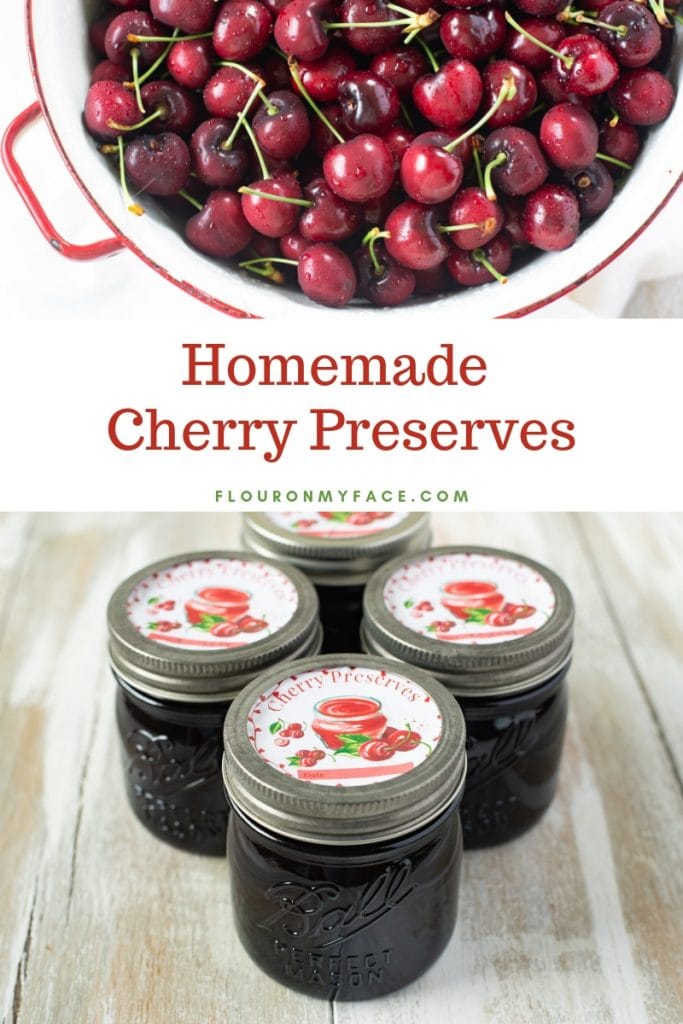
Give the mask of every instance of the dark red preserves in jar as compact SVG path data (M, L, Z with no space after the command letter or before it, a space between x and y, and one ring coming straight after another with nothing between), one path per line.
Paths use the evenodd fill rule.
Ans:
M570 592L562 580L548 568L518 554L482 547L443 547L406 560L397 558L376 572L366 589L362 630L363 644L366 651L398 659L431 672L453 693L463 710L467 731L468 774L461 810L465 847L482 847L509 840L529 829L549 807L556 789L567 714L567 675L572 649L574 609Z
M393 557L427 549L430 542L430 522L428 513L407 513L395 511L325 511L308 510L245 514L242 540L249 550L268 556L283 559L302 570L316 587L320 602L320 614L323 627L323 653L359 650L359 634L364 586L374 570Z
M228 814L221 774L223 720L234 696L262 670L320 650L321 634L315 589L297 570L240 553L219 551L184 554L146 567L124 581L113 594L108 609L111 667L117 683L117 716L127 796L135 815L157 836L189 851L224 855Z
M228 836L235 922L239 937L256 964L269 975L296 990L328 1000L368 999L407 985L430 966L446 946L455 924L463 839L458 812L465 776L464 722L458 705L429 674L380 659L348 655L309 658L260 676L236 698L225 721L224 780L232 808Z

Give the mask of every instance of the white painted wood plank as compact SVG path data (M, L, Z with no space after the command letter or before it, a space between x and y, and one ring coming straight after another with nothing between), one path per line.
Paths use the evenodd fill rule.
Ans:
M586 515L580 517L580 527L590 555L594 560L605 598L620 629L623 642L633 660L634 667L652 705L660 727L677 766L679 777L683 777L683 512L653 515L649 513Z

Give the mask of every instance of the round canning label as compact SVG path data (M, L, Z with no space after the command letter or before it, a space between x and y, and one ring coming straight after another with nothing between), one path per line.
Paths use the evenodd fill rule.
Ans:
M127 614L136 629L146 638L168 646L203 651L242 647L267 637L283 627L292 617L298 605L297 589L290 578L272 566L257 562L235 559L208 558L179 563L152 574L140 581L131 592L127 601Z
M407 564L390 577L384 588L384 600L387 608L400 623L423 636L450 643L493 644L518 639L534 632L546 623L555 608L555 594L549 582L532 567L522 562L487 554L455 552L427 557Z
M440 739L442 723L438 705L422 687L399 673L360 666L339 665L285 677L266 693L261 694L250 710L247 729L248 738L262 759L284 774L320 785L355 786L380 782L408 772L427 759Z
M407 513L386 511L328 511L296 512L286 512L266 513L272 522L278 527L305 537L341 539L368 536L395 527L406 518Z

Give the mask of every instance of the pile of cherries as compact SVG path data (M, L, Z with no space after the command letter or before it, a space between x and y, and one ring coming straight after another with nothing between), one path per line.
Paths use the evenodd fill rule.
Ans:
M665 73L670 58L676 10L664 0L581 0L582 10L559 0L437 0L111 0L107 12L90 25L90 41L100 55L85 102L85 125L116 164L130 211L141 215L140 194L162 197L185 212L186 241L210 257L230 261L277 284L294 279L309 299L338 308L358 297L378 306L397 306L415 295L438 295L457 288L505 280L516 249L562 250L573 244L583 223L603 213L640 150L644 130L668 117L675 95Z

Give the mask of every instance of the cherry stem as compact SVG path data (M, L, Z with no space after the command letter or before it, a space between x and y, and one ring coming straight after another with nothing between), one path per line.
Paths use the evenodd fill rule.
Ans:
M154 112L134 125L130 126L119 124L111 120L107 122L108 127L121 132L130 132L138 130L146 126L159 118L167 115L168 111L165 105L160 104Z
M266 84L265 80L259 75L244 65L237 62L225 60L218 62L218 66L230 67L238 70L244 73L248 77L260 84L263 89Z
M508 278L499 272L486 257L484 252L480 247L471 252L473 260L483 266L500 284L505 284L508 282Z
M143 207L134 201L128 188L125 170L125 155L123 138L120 134L117 139L117 145L119 161L119 173L122 192L129 211L137 216L142 216L145 212Z
M628 33L628 26L624 24L620 25L612 25L603 21L592 18L582 11L571 11L571 9L565 9L565 11L561 12L557 19L563 22L571 23L581 25L585 24L602 28L606 30L614 32L623 39Z
M260 147L250 124L246 117L243 117L242 123L247 134L252 144L264 179L269 179L271 175Z
M132 43L178 42L187 41L191 41L208 38L212 38L213 32L204 33L180 36L176 34L169 36L144 36L131 33L127 35L127 40Z
M649 5L659 25L666 27L671 27L671 23L668 18L665 7L664 0L649 0Z
M284 281L284 276L273 268L274 263L298 266L298 261L279 257L261 257L240 262L239 267L246 269L252 272L273 280L276 284L282 284Z
M623 169L630 171L633 165L630 164L608 155L597 152L596 154L596 158L615 165Z
M492 171L497 167L507 162L507 154L501 151L493 160L488 163L484 171L483 188L487 199L492 202L497 201L497 196L492 184L491 177Z
M288 65L292 79L303 97L322 122L341 145L346 141L340 133L322 112L310 95L303 83L299 71L299 65L295 58L290 56L288 59Z
M620 117L619 113L611 106L609 108L611 116L608 122L609 126L614 127L619 123Z
M193 206L199 211L202 211L204 208L203 204L194 197L184 190L180 190L177 194L180 196Z
M432 50L431 49L421 36L417 36L417 41L423 50L432 67L434 72L439 72L440 66Z
M457 225L438 225L438 231L444 234L467 230L480 230L484 232L490 232L495 226L495 218L491 217L481 222L461 224Z
M151 78L158 69L165 61L178 37L179 29L176 29L173 36L173 41L168 43L164 50L154 63L138 78L138 84L141 85ZM134 86L134 82L125 84Z
M142 100L140 88L139 65L139 51L136 46L130 49L130 55L133 79L133 87L135 94L138 108L143 115L146 113L144 105Z
M400 103L400 108L405 121L407 125L411 130L414 129L414 124L413 119L405 103L402 100Z
M484 179L481 164L481 160L479 150L478 140L474 139L475 143L473 147L472 156L476 174L479 186L483 192L484 189Z
M362 238L362 244L367 245L371 261L373 265L374 271L377 276L381 275L387 269L380 263L375 251L375 245L378 240L382 238L389 238L391 233L386 231L381 231L379 227L374 227Z
M491 107L478 121L462 134L452 141L443 147L446 152L451 153L456 149L458 145L474 134L493 116L503 103L514 98L517 91L515 83L513 78L510 76L505 78L497 97Z
M234 126L227 139L225 139L220 148L225 151L230 150L249 111L255 100L260 93L263 87L261 84L257 84L248 99L243 109L239 113Z
M361 22L349 23L351 22L339 23L323 22L323 26L324 30L367 28L400 27L398 26L414 26L414 19L395 19L391 20L379 22Z
M312 201L301 198L281 196L271 194L260 191L247 186L241 186L238 190L239 193L256 196L265 199L309 208L315 204Z
M676 23L683 24L683 17L675 9L666 7L664 9L665 14L673 18Z
M570 55L563 55L534 36L522 27L507 10L504 17L512 27L523 36L542 49L558 59L562 62L567 70L571 70L574 63L574 57Z

